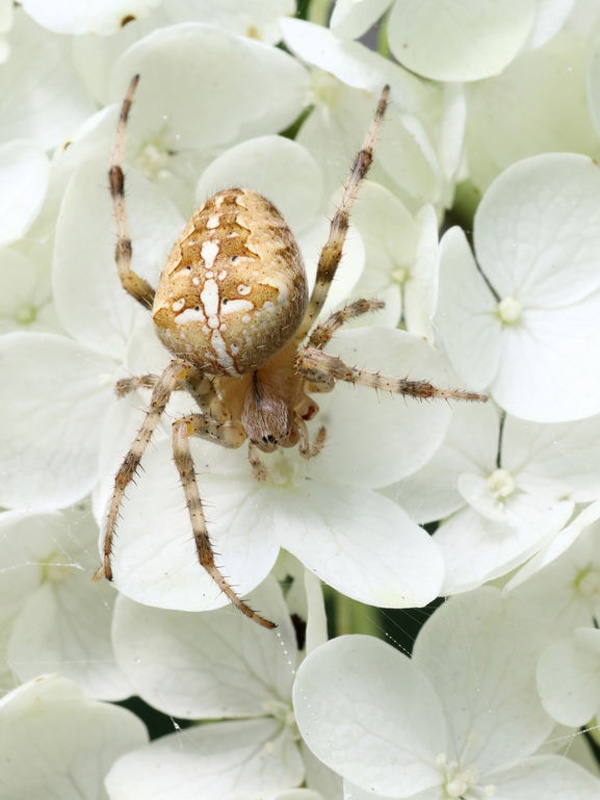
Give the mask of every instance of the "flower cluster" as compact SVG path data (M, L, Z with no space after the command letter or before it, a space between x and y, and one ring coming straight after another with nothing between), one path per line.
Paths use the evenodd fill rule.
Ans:
M92 5L66 0L0 0L0 723L0 800L64 799L363 800L367 798L595 800L600 794L600 636L600 373L592 356L600 347L600 15L595 0L342 0L294 4L293 0L100 0ZM145 415L148 387L117 397L117 380L162 372L170 359L153 332L151 316L124 292L114 264L115 230L107 173L123 97L134 74L141 77L127 125L126 199L135 271L154 287L172 244L196 206L222 188L242 185L264 194L279 208L299 241L311 283L343 185L385 84L391 92L371 170L354 203L340 267L322 315L362 297L386 303L336 332L327 350L360 369L486 393L486 405L407 400L344 384L323 395L308 431L328 430L323 452L307 460L293 447L262 455L267 478L258 481L245 449L227 450L208 440L191 441L198 485L219 568L247 603L278 625L269 631L243 618L199 565L170 442L170 421L193 411L191 397L174 395L122 505L113 555L118 584L92 583L116 472ZM441 598L418 632L409 658L386 609L421 609ZM151 738L143 723L161 712L171 732Z

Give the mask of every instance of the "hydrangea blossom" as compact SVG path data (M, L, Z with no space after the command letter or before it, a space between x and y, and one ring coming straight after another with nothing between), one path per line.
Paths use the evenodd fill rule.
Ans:
M446 566L443 594L451 594L470 589L507 573L553 541L563 536L562 530L578 504L597 500L600 489L600 456L596 444L600 439L600 416L575 423L541 425L502 415L490 404L485 406L460 407L455 410L444 444L422 470L385 490L422 523L442 520L434 537L444 556Z
M123 757L115 764L106 781L111 800L138 796L160 799L177 788L178 798L215 797L275 797L307 780L310 788L321 791L331 800L341 796L340 781L317 763L299 738L291 705L291 691L299 655L295 633L279 588L271 579L252 595L251 603L279 623L276 634L250 624L231 608L198 615L169 612L141 606L121 597L116 610L114 630L115 649L120 665L131 680L137 694L162 711L185 720L215 720L214 722L180 730Z
M600 412L600 375L589 367L588 353L600 344L600 286L598 282L597 255L600 245L600 171L591 159L573 154L548 154L526 159L510 167L492 184L478 208L474 225L475 261L462 230L453 227L443 238L440 257L439 300L434 321L454 368L470 386L489 387L490 394L503 409L521 418L544 423L581 419Z
M305 21L289 19L281 21L286 45L313 69L311 73L314 111L302 126L297 139L311 151L323 168L330 191L337 186L356 150L355 131L365 128L372 113L371 94L387 82L392 88L392 101L378 146L378 162L372 171L376 179L387 185L415 211L427 200L443 206L452 195L454 175L458 167L464 129L464 118L461 92L442 90L423 81L360 44L336 37L331 31Z
M131 687L117 665L112 651L111 628L115 593L106 585L96 587L89 579L97 563L96 546L97 529L89 511L74 510L42 514L20 511L5 512L0 515L0 593L5 640L2 647L6 673L3 683L8 688L44 673L58 673L75 681L86 696L107 700L121 700L131 695Z
M300 667L294 689L294 709L301 734L316 755L345 778L346 796L426 799L493 796L511 799L539 796L539 792L558 792L562 798L595 798L600 790L600 781L563 756L536 754L554 724L543 709L534 689L538 642L534 615L522 604L504 600L498 591L488 588L460 598L453 598L434 614L421 630L411 660L381 641L370 637L347 636L334 639L310 654Z
M13 509L0 513L0 687L8 693L0 705L0 795L15 798L207 796L216 800L364 800L375 797L537 799L543 795L579 800L598 796L598 781L575 764L576 750L594 730L598 704L600 391L592 356L598 348L598 168L600 105L598 3L594 0L510 0L499 9L491 0L337 0L327 28L324 5L303 3L297 20L292 0L137 0L78 5L71 0L0 2L0 374L0 502ZM341 188L384 82L391 84L391 100L376 148L375 163L354 207L344 258L325 315L351 298L379 296L387 309L352 322L330 347L356 366L490 391L494 401L482 407L422 406L342 386L318 399L329 436L325 450L308 464L293 451L265 455L270 480L259 486L242 451L228 452L204 442L192 443L204 508L220 565L238 592L280 625L276 632L261 630L228 606L198 564L169 443L169 422L190 410L190 400L174 397L124 504L115 542L116 587L89 582L98 561L98 534L116 471L143 417L148 391L116 401L114 380L161 370L169 355L156 343L148 314L125 295L114 272L114 234L106 174L122 93L136 71L142 75L130 120L125 165L135 269L155 285L167 250L194 206L219 188L242 183L262 191L282 209L313 269ZM316 575L353 598L390 607L425 603L439 593L462 592L434 614L417 639L412 661L372 638L346 637L324 644L326 621ZM192 725L148 745L145 731L130 713L97 700L117 700L132 692ZM329 591L334 631L362 616L377 633L396 636L390 616L358 605ZM452 229L437 243L447 207L470 233L474 205L486 191L473 225L476 262L464 234ZM472 587L514 571L498 589ZM445 347L459 380L432 346ZM438 525L431 538L418 525L427 521ZM307 620L306 647L295 641Z
M111 765L119 756L146 741L147 735L144 725L135 715L125 709L86 698L75 683L63 677L48 675L29 681L0 699L0 749L3 765L0 775L0 796L38 800L54 796L66 800L93 800L105 796L102 789L103 780Z

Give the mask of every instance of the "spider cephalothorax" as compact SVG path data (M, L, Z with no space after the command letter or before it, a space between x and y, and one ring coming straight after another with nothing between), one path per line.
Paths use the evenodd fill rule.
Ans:
M316 456L325 442L325 430L322 426L311 443L306 423L319 412L312 393L331 390L339 380L424 399L437 397L484 401L479 394L435 387L429 382L390 377L354 368L324 350L336 330L349 320L383 306L379 301L357 300L315 325L340 261L352 204L372 161L374 143L388 102L389 86L383 89L374 119L354 163L319 259L315 286L309 297L302 255L290 228L272 203L251 189L230 188L213 195L194 214L172 249L156 290L131 269L131 245L125 208L122 163L128 115L139 77L134 76L122 107L109 174L118 237L115 260L123 288L147 309L151 307L157 335L174 357L160 376L150 375L118 381L117 392L122 395L142 386L153 388L149 411L118 472L108 514L100 574L112 580L111 547L120 504L173 391L187 390L200 410L172 422L174 458L184 490L199 561L230 600L248 616L267 628L274 625L244 604L216 565L199 494L188 440L195 435L234 449L248 440L248 458L257 480L267 475L258 451L271 452L280 447L297 447L305 458Z

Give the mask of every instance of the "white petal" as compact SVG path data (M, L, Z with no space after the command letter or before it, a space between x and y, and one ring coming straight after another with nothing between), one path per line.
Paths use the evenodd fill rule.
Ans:
M434 764L435 755L446 750L445 724L434 688L420 671L404 656L379 640L369 637L355 635L338 637L312 652L300 666L294 688L294 705L298 726L307 746L327 765L362 788L391 797L408 796L422 789L440 786L441 776Z
M17 330L25 331L38 330L57 330L59 326L55 316L54 308L50 303L50 283L43 257L36 250L37 257L33 260L15 249L3 247L0 251L0 332L4 333Z
M0 147L0 246L21 238L28 229L40 210L48 186L49 161L42 148L33 142L22 140L14 140Z
M467 473L489 474L495 469L499 431L499 418L497 409L492 403L484 404L456 404L444 442L434 456L420 471L385 489L384 493L394 499L419 523L441 520L461 508L465 504L457 485L460 475Z
M80 124L96 110L91 99L82 85L71 60L71 43L68 38L52 34L37 25L22 10L16 9L11 37L19 45L12 48L10 57L3 65L0 74L0 141L23 138L35 141L45 149L53 147L67 137L73 128Z
M467 81L478 80L500 73L519 51L531 30L534 19L535 3L530 0L507 0L500 6L492 0L422 0L417 4L411 0L397 0L389 18L388 33L391 51L408 69L429 78L447 81Z
M359 38L369 30L379 19L391 4L392 0L379 0L368 2L361 0L337 0L334 6L330 21L330 27L338 36L349 38Z
M533 559L504 587L504 591L513 594L518 602L538 610L538 627L545 630L546 644L570 633L575 627L593 625L598 609L597 591L600 560L600 554L598 550L599 527L597 523L586 527L575 543L560 558L529 578L525 573ZM563 532L553 540L560 543ZM564 530L574 527L574 522ZM600 511L596 508L596 520Z
M88 696L106 700L121 700L131 695L131 687L116 666L112 649L110 629L112 618L112 604L115 598L109 587L98 587L92 583L90 570L74 579L54 585L45 583L27 602L14 623L8 654L9 665L20 680L27 680L39 674L57 672L77 682Z
M550 425L538 425L510 417L506 418L503 431L502 456L502 466L513 473L519 472L519 486L530 492L551 491L557 498L561 496L577 502L588 502L597 498L600 478L596 468L600 469L600 415L577 422Z
M148 139L154 134L163 140L168 149L176 151L188 148L195 150L201 147L225 147L241 140L284 129L296 120L303 109L307 82L307 73L293 58L280 50L246 39L236 37L217 27L198 23L187 23L158 30L136 43L120 57L114 68L111 95L115 101L121 101L132 76L139 72L141 78L136 97L136 111L131 120L131 130L143 129ZM227 69L214 71L214 64L227 64ZM193 103L181 102L181 97L194 97ZM213 79L205 81L209 72Z
M51 547L54 532L60 525L59 514L38 515L27 511L3 511L0 515L0 569L2 576L0 583L0 606L3 615L16 612L36 589L42 580L44 565L41 560L46 555L49 542Z
M487 519L470 507L458 512L437 529L434 538L444 557L445 567L444 594L453 594L473 589L485 582L505 574L522 563L542 546L552 536L557 535L572 513L573 503L558 501L547 496L521 493L508 500L504 509L504 519Z
M212 0L179 0L177 4L167 3L164 11L172 22L195 20L206 23L213 23L232 33L274 45L282 39L279 21L282 16L293 16L295 12L295 0L255 0L250 4L243 0L231 0L227 2L215 4Z
M419 230L416 222L406 207L392 192L380 185L371 181L366 181L362 186L352 213L353 222L358 228L363 238L367 252L367 267L357 288L357 292L362 297L370 298L378 295L382 288L389 286L393 282L399 283L404 280L410 285L415 257Z
M75 0L54 0L50 4L42 0L23 0L22 7L38 24L54 32L62 34L80 34L91 33L105 35L116 33L123 25L123 21L131 17L135 18L143 16L163 1L161 0L104 0L98 5L83 5Z
M578 154L561 153L540 155L518 162L502 173L485 194L476 214L474 235L475 249L485 275L501 298L515 296L526 307L527 301L535 301L535 307L560 310L582 301L600 288L600 277L595 267L594 257L600 240L600 235L595 226L600 220L600 171L592 159Z
M264 136L243 142L223 153L205 169L197 185L196 196L198 203L202 202L221 188L236 187L251 188L268 198L278 209L295 232L300 232L313 222L323 205L323 189L320 169L314 159L302 146L291 140L278 136Z
M357 488L336 486L307 481L301 492L287 494L284 507L273 497L271 514L282 545L327 583L348 596L370 605L399 608L425 605L438 595L442 578L442 561L429 535L410 520L396 504L380 495Z
M0 363L4 384L0 431L1 470L4 475L0 492L2 505L28 507L39 509L63 507L83 497L97 479L97 462L102 420L113 393L105 378L115 369L112 362L81 347L68 339L51 334L15 333L0 337Z
M468 111L466 139L466 154L470 179L482 194L501 171L520 159L546 152L565 152L597 154L598 140L593 125L585 89L586 75L583 53L588 35L571 30L563 30L559 35L540 50L522 52L502 74L489 80L472 83L466 88ZM507 113L507 108L518 109L518 113Z
M304 61L335 77L348 86L365 90L371 93L380 93L385 83L389 83L392 87L394 95L400 100L404 111L414 112L426 98L438 92L398 65L384 58L361 43L342 38L326 27L301 19L286 19L281 21L285 42L288 48Z
M104 776L115 759L135 747L141 746L147 739L146 729L142 722L127 710L111 705L85 699L75 683L57 676L43 676L21 686L0 701L0 750L3 754L2 789L6 797L33 800L46 800L50 797L59 797L63 800L97 800Z
M560 557L582 534L600 518L600 501L596 501L585 508L561 531L560 535L555 537L520 569L511 579L506 586L507 590L512 590Z
M600 344L600 292L596 292L584 301L557 309L549 308L534 310L524 315L522 327L508 327L503 331L498 372L490 388L490 392L499 405L510 413L527 420L543 423L551 423L583 419L600 411L600 379L589 366L589 350ZM571 279L568 275L564 275L565 282Z
M600 781L585 769L564 757L549 755L519 760L516 765L508 769L492 773L486 776L495 788L493 796L499 800L538 800L542 797L559 797L563 800L596 800L600 791Z
M540 0L537 4L537 10L535 23L530 35L528 45L533 48L540 47L557 34L571 13L575 4L575 0Z
M487 285L478 270L463 231L456 227L446 232L440 243L439 288L439 298L433 324L440 337L440 343L457 373L472 389L482 389L489 384L497 371L501 345L501 325L495 314L495 303Z
M453 732L452 753L466 763L473 764L481 774L532 753L545 739L554 724L543 710L535 689L536 637L536 613L522 604L506 602L498 590L485 588L469 594L454 597L435 612L420 631L413 652L414 665L424 671L435 686Z
M296 656L294 634L281 593L273 580L253 592L249 602L250 606L279 624L277 631L267 630L251 622L235 609L231 608L197 614L185 614L141 606L121 596L116 607L113 634L119 664L130 679L136 693L148 703L165 713L188 719L220 719L228 717L259 717L272 713L273 702L289 703Z
M555 642L546 649L540 658L537 675L538 687L545 709L557 720L563 724L576 727L584 725L596 715L600 709L600 631L592 628L578 628L568 637Z
M117 761L106 779L106 784L111 800L129 800L138 796L148 800L162 800L175 794L179 800L197 800L201 797L228 800L236 798L262 798L298 785L303 780L303 769L296 745L289 734L274 720L263 719L216 723L188 729L159 739L144 748L128 754Z

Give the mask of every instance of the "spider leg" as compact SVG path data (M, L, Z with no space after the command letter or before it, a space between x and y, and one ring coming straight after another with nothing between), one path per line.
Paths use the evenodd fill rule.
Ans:
M322 323L315 327L310 336L307 344L318 349L322 349L331 339L335 332L347 322L352 319L375 310L379 310L385 307L383 301L360 299L352 303L346 305L337 311L333 313Z
M108 580L112 580L111 557L112 542L122 500L127 487L135 475L147 446L172 394L185 380L192 367L179 360L175 359L169 363L155 384L153 389L149 408L144 421L137 434L116 475L107 520L103 551L103 564L94 576L94 580L98 580L104 575Z
M360 185L366 176L372 163L374 146L388 102L390 88L387 84L382 91L374 118L368 130L361 149L358 153L353 164L349 179L344 187L339 205L331 222L328 239L321 252L318 264L316 280L304 318L296 334L296 340L301 341L306 335L321 311L341 259L343 247L348 229L350 212Z
M173 453L184 491L200 565L204 568L231 602L247 616L262 626L271 629L275 627L274 623L262 617L241 600L215 563L213 550L208 533L196 479L194 465L189 446L190 436L206 436L208 429L212 426L213 432L217 437L221 435L218 422L198 413L175 421L173 425ZM240 442L227 446L238 446L244 438ZM246 436L241 428L241 436Z
M348 366L340 358L313 347L308 346L301 348L296 363L297 370L308 380L318 382L326 382L332 378L336 381L341 381L366 386L371 388L421 399L441 398L484 402L488 399L486 395L460 390L439 388L427 381L414 381L403 378L391 377Z
M160 379L159 376L152 374L146 374L146 375L121 379L117 380L115 387L116 395L120 398L125 396L141 388L148 388L152 389Z
M268 473L267 468L262 460L260 456L260 452L257 446L250 441L249 440L248 451L248 459L254 478L260 483L266 480Z
M125 179L122 167L125 147L127 122L135 90L140 76L136 75L132 80L122 106L113 146L109 171L110 190L117 233L117 241L115 251L115 260L117 271L123 287L131 296L146 308L150 308L153 303L155 292L154 288L143 278L131 269L132 247L125 201Z
M326 430L324 426L320 427L315 438L314 442L310 442L308 430L306 423L301 417L297 417L296 420L300 436L298 445L300 454L304 458L309 459L315 457L322 451L326 438Z

